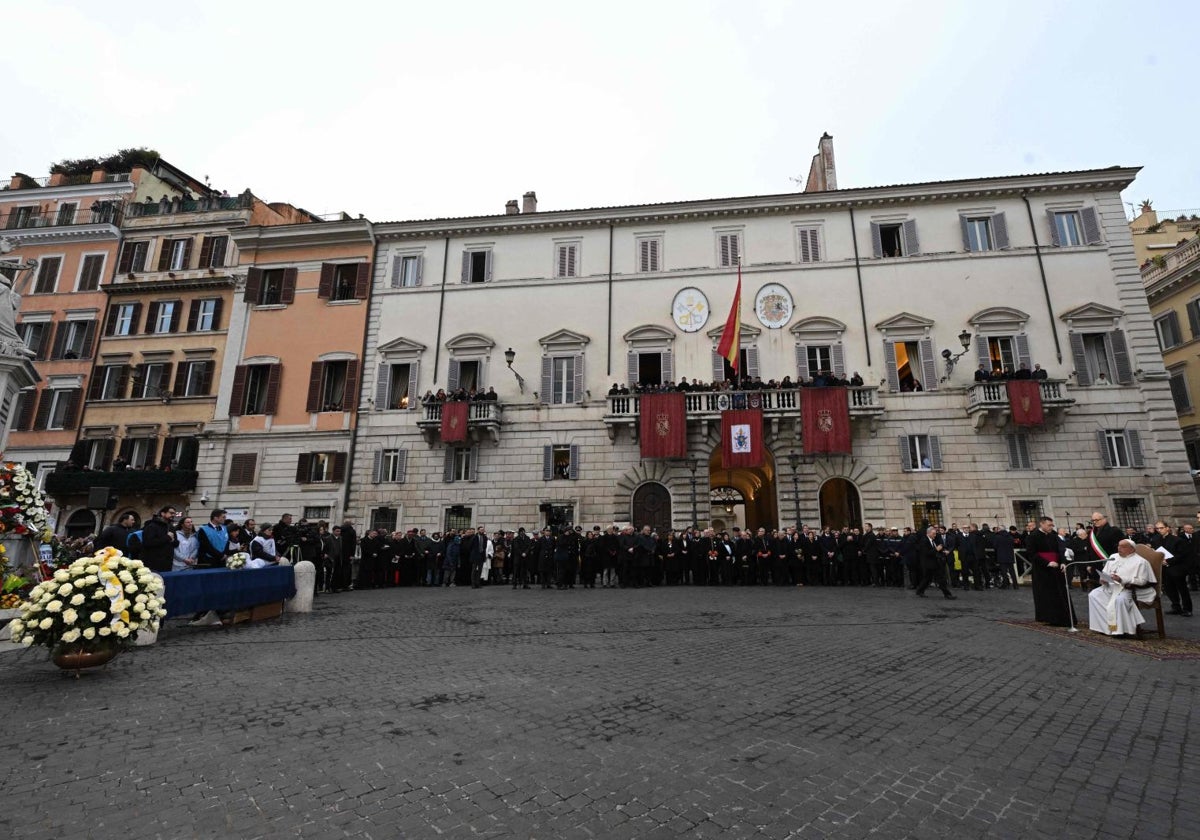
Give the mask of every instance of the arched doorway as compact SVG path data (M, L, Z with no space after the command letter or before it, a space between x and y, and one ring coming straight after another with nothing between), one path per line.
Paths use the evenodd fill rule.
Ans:
M862 528L861 502L858 490L854 483L844 478L834 477L823 483L819 492L819 502L822 526L837 529L848 527L853 528Z
M80 509L71 514L65 525L66 536L71 539L86 537L97 533L95 513L86 509Z
M639 530L648 524L652 530L660 533L670 529L672 524L670 491L663 484L651 481L643 484L634 491L632 498L631 520L634 527Z
M718 445L709 458L709 492L721 488L730 488L742 498L740 512L744 515L744 527L751 530L763 527L770 529L778 527L779 523L775 462L772 453L764 447L764 462L760 467L724 469L721 449ZM732 517L725 516L727 523ZM735 504L734 510L739 511Z

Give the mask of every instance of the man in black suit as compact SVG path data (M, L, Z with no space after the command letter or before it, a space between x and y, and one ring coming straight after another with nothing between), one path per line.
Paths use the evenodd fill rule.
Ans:
M1163 521L1158 521L1155 528L1162 537L1162 544L1173 556L1164 562L1162 588L1172 605L1168 613L1187 617L1192 617L1192 600L1187 584L1187 579L1196 561L1196 550L1193 525L1185 525L1178 536L1173 534Z
M1093 565L1082 567L1090 570L1090 574L1093 580L1097 580L1099 571L1111 555L1117 552L1117 547L1121 540L1127 538L1122 530L1111 524L1104 513L1097 511L1091 515L1091 530L1088 537L1090 556L1086 558L1076 558L1077 560L1086 559L1094 561Z
M925 597L925 589L932 583L938 586L947 600L952 600L956 598L949 589L946 578L946 550L939 539L937 529L931 526L927 528L924 537L916 541L917 556L922 575L916 589L916 596Z
M480 525L470 540L470 551L469 555L471 582L471 588L480 588L483 566L487 558L488 539L485 526Z

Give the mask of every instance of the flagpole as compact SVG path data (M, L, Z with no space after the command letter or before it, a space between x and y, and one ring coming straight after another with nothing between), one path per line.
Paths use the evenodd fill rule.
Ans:
M736 315L739 328L739 340L740 338L741 300L741 254L739 253L737 259L737 311ZM743 390L744 383L743 372L743 367L741 363L741 356L740 339L739 346L735 348L736 369L738 386L739 391Z

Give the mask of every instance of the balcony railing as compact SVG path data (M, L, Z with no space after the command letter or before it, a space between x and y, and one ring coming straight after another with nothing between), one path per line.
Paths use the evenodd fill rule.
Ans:
M799 416L801 398L799 389L783 390L725 391L689 392L684 394L687 419L716 419L726 409L761 408L766 416ZM878 389L873 386L847 388L849 399L849 410L851 417L863 417L881 414L884 410L878 399ZM605 417L605 423L635 422L640 415L641 394L610 395L608 411Z
M46 228L104 224L119 226L122 220L122 206L114 202L97 202L89 207L77 207L70 205L60 208L13 208L6 214L0 216L0 230L30 230Z
M237 196L222 196L204 197L197 199L164 199L157 202L145 202L130 204L127 213L129 218L203 212L226 211L245 209L251 207L251 197L247 193Z
M115 492L150 493L154 492L173 493L188 492L195 489L197 481L197 472L193 470L126 470L114 472L95 470L68 470L60 467L46 476L45 488L48 494L57 497L86 494L91 487L108 487Z
M470 401L468 405L468 432L477 439L482 430L490 433L493 439L498 442L501 412L501 405L495 401ZM432 442L434 433L440 432L443 403L432 402L424 404L421 408L421 417L417 424L428 442Z
M998 425L1005 423L1010 407L1006 383L1002 381L975 383L968 391L967 414L974 417L976 429L981 428L989 416L995 417ZM1066 383L1060 380L1040 380L1039 384L1043 408L1046 413L1066 413L1075 403L1075 399L1069 396Z
M1182 266L1200 261L1200 235L1167 253L1155 258L1155 262L1144 269L1142 275L1144 283L1148 285L1164 277Z

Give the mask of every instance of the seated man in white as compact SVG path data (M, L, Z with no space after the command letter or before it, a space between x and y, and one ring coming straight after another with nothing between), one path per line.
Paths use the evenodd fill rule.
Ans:
M1151 549L1147 546L1137 546L1130 540L1121 540L1115 553L1110 556L1101 573L1101 585L1089 593L1089 625L1091 630L1108 635L1136 634L1138 626L1146 622L1136 605L1138 601L1152 603L1156 594L1156 579L1149 562L1138 554L1138 550L1155 551L1168 559L1172 556L1165 548Z

